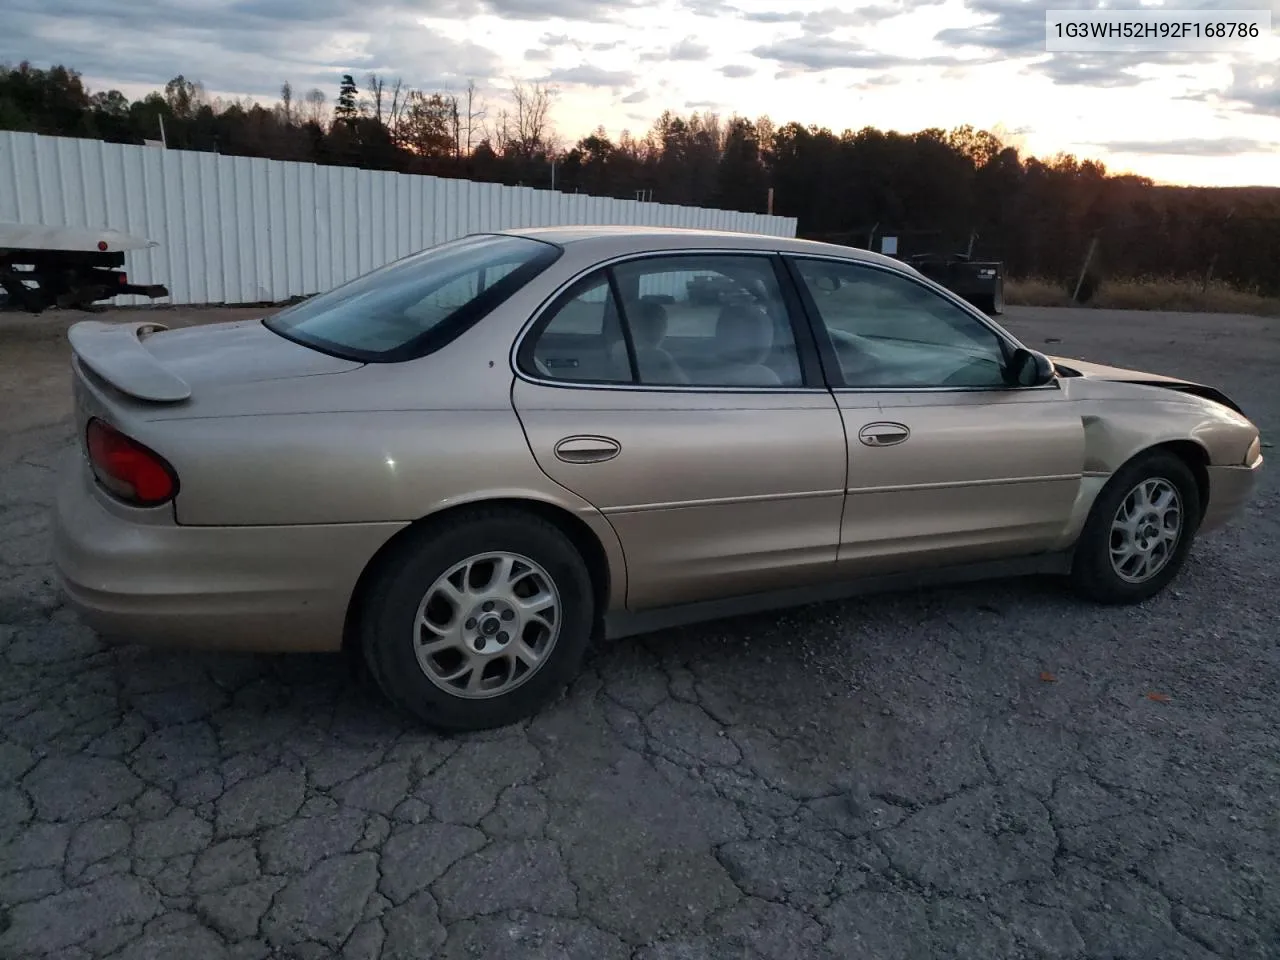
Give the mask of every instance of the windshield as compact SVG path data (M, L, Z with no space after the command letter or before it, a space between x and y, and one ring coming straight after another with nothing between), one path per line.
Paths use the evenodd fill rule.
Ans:
M558 258L562 250L554 245L522 237L499 235L474 235L441 244L399 260L282 311L264 321L268 329L293 341L345 358L376 362L411 359L440 348L483 317Z

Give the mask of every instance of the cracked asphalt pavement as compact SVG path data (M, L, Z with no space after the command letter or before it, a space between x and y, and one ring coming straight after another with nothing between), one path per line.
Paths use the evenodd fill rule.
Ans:
M1001 582L858 599L658 633L598 649L565 698L526 724L481 735L442 737L415 727L350 676L341 658L192 654L103 645L62 606L49 581L47 518L55 460L70 442L63 317L0 320L0 851L0 956L7 958L465 958L689 960L696 958L1280 958L1280 603L1277 594L1279 481L1273 464L1245 518L1200 542L1175 589L1140 607L1107 610L1076 600L1054 581ZM1272 439L1280 432L1280 325L1251 318L1011 309L1009 328L1045 351L1186 376L1225 387Z

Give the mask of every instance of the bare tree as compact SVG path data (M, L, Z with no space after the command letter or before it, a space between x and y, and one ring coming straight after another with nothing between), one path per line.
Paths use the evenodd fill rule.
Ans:
M462 97L458 136L460 154L469 156L478 141L482 137L487 114L486 104L481 97L475 80L471 79Z
M371 97L371 103L374 120L382 121L383 114L383 108L385 81L371 72L367 78L368 91Z
M305 96L304 122L313 123L322 128L325 128L325 118L326 96L323 91L317 88L313 88Z
M554 150L556 137L551 123L550 112L558 90L536 82L526 85L514 80L510 96L512 105L510 109L504 108L498 114L491 136L494 147L499 153L513 153L530 157L540 151Z
M529 150L550 146L549 140L554 136L550 116L552 104L558 93L558 89L535 82L526 87L518 83L513 84L512 96L515 108L516 136L521 146Z
M397 78L393 87L386 124L393 140L399 142L401 135L401 129L412 91L405 87L401 78Z
M448 123L454 147L454 155L457 159L462 156L462 122L459 107L459 98L455 95L448 95L446 99L449 105L449 112Z

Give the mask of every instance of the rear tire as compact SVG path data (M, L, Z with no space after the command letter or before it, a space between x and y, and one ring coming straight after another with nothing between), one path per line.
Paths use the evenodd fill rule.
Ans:
M1194 476L1185 462L1170 452L1156 451L1139 456L1118 470L1097 497L1076 546L1071 575L1074 588L1084 597L1104 604L1131 604L1146 600L1160 592L1177 576L1192 545L1201 517L1199 490Z
M595 623L595 598L587 567L569 539L553 524L520 510L484 508L429 526L382 560L362 607L360 634L363 655L373 678L389 700L430 726L452 732L502 727L529 717L560 694L578 672Z

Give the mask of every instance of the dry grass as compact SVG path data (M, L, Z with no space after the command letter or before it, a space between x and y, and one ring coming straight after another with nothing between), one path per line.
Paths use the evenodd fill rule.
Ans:
M1094 296L1085 306L1094 308L1183 312L1243 314L1280 317L1280 299L1232 288L1224 284L1212 283L1204 290L1199 282L1161 279L1105 281ZM1069 297L1061 284L1041 279L1008 280L1005 287L1005 301L1011 305L1038 306L1071 306Z

